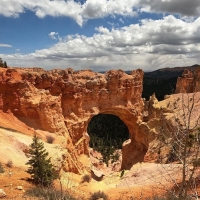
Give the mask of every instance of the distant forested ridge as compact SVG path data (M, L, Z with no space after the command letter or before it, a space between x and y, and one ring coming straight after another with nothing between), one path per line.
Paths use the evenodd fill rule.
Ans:
M199 66L198 64L194 64L196 65L186 67L182 67L166 68L160 69L150 72L145 72L144 75L143 84L143 88L142 97L146 99L147 100L149 100L149 97L154 93L155 93L158 100L160 101L164 99L164 96L168 94L168 95L173 94L176 88L176 86L177 78L180 77L185 69L190 69L188 70L194 71L197 66Z

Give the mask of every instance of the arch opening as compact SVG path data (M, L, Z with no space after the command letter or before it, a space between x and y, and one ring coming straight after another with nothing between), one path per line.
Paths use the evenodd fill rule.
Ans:
M130 136L128 128L124 123L118 116L111 114L100 114L93 116L88 124L87 131L88 134L90 138L89 147L91 148L90 155L91 158L93 162L92 164L96 165L96 167L101 165L102 167L105 166L110 168L115 171L119 171L121 169L122 161L122 145L126 140L130 139Z

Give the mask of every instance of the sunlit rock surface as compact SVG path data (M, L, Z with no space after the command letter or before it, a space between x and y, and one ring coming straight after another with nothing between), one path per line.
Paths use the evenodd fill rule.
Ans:
M143 85L143 70L138 70L132 71L129 75L121 70L113 70L109 71L104 74L93 72L89 70L75 71L71 69L61 70L57 69L49 71L46 71L40 68L10 68L6 69L0 68L0 110L4 113L11 113L16 119L37 131L38 130L48 131L58 136L64 136L65 140L60 142L67 149L67 153L63 156L64 161L63 163L65 171L71 171L77 173L82 173L91 164L84 164L85 157L89 157L89 137L87 133L87 126L92 117L100 113L109 114L113 114L119 117L127 126L131 135L130 140L124 143L122 151L123 158L122 163L122 168L129 169L134 163L143 161L144 156L147 150L148 144L146 138L146 133L143 135L139 132L137 123L142 120L143 102L141 96Z

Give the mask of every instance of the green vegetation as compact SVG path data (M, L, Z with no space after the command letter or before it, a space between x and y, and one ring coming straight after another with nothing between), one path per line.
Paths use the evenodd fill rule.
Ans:
M7 64L5 60L4 63L1 57L0 59L0 67L5 68L7 68Z
M120 118L114 115L108 114L100 114L95 116L91 119L91 120L88 126L88 130L87 131L90 136L90 147L91 147L95 150L101 153L103 157L103 162L108 163L109 160L112 159L112 163L119 159L119 156L115 151L122 148L122 145L125 140L129 139L129 132L127 127L120 119Z
M173 93L176 87L177 77L176 77L169 79L154 78L150 77L144 77L143 84L143 90L142 97L146 99L147 100L149 100L149 97L153 94L155 93L156 96L159 101L163 100L165 95L169 94L169 95Z
M57 177L56 171L51 163L51 159L50 158L46 158L48 157L48 153L44 148L44 147L43 143L39 141L39 139L36 135L33 137L33 141L30 147L28 155L30 158L30 160L25 164L30 165L29 169L26 171L31 175L32 181L36 184L38 184L44 186L50 186L52 183Z

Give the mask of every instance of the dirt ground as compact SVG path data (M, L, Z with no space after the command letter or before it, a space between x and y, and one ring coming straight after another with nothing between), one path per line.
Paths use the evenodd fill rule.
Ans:
M125 172L124 178L120 178L120 173L116 173L104 178L103 180L98 182L93 179L88 183L84 182L83 184L81 180L82 176L69 173L64 174L62 180L63 186L65 191L67 191L79 199L88 199L91 194L97 191L104 191L108 195L110 200L120 199L130 199L133 197L141 197L146 198L144 197L150 196L155 193L160 193L159 188L155 183L155 181L153 177L148 178L141 169L138 165L138 169L133 170ZM29 196L25 193L35 186L26 180L30 177L28 173L25 172L26 168L20 167L22 168L16 167L9 168L4 165L5 172L0 174L0 189L3 189L7 195L5 199L12 199L16 200L25 199L34 199L31 197L27 197ZM152 165L149 169L148 164L143 168L146 170L153 170ZM55 184L58 190L60 189L57 181ZM22 190L16 189L21 185ZM138 180L141 178L140 182Z

